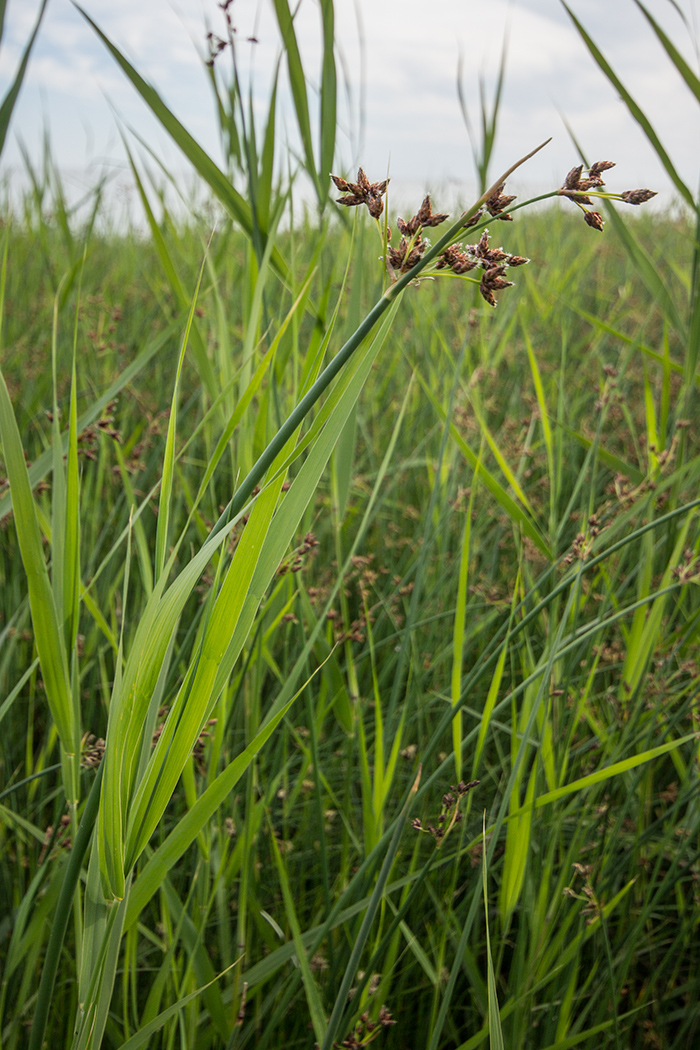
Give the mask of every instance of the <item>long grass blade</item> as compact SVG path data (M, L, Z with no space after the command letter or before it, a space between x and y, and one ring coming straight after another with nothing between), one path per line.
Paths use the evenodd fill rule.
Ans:
M561 0L563 5L594 60L624 101L631 114L641 127L674 185L688 206L695 210L695 204L692 194L678 173L669 155L666 151L647 117L626 89L591 37L566 3Z
M48 0L42 1L32 32L26 45L16 74L0 106L0 155L4 147L11 119L24 78L32 49L34 45L46 8ZM2 37L2 29L4 25L5 4L4 1L0 13L0 40Z

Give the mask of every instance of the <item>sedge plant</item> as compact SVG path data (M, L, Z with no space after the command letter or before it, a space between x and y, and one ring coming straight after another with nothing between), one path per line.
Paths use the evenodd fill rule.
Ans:
M685 399L695 397L695 370L647 344L637 308L599 298L601 342L619 329L630 356L600 375L595 430L583 388L574 399L546 377L542 323L559 331L559 374L585 338L555 296L527 273L537 229L511 251L496 248L484 225L511 230L505 173L431 245L425 233L448 220L426 199L392 239L383 206L386 184L333 177L348 206L369 210L382 255L375 305L344 318L344 298L358 267L348 268L333 302L318 235L300 280L289 262L304 249L278 226L288 196L265 190L273 162L263 150L257 187L240 196L112 45L107 46L243 231L242 265L233 268L223 249L149 222L163 279L146 290L160 307L138 355L83 412L78 305L62 377L61 286L56 288L47 448L26 465L12 362L0 400L4 464L26 582L5 637L16 657L36 645L1 713L14 712L25 688L52 729L9 796L33 798L58 770L49 765L58 743L62 778L52 797L57 817L14 920L3 987L3 1036L17 1046L22 1032L7 997L18 988L23 1021L32 1013L31 1046L42 1046L47 1018L68 1045L279 1045L281 1033L303 1045L460 1045L564 1046L662 1029L687 1038L685 1023L653 1014L639 949L653 929L652 951L669 966L668 990L680 1000L691 987L692 922L668 936L655 916L691 910L694 751L693 658L697 534L696 463L666 440L673 376L686 375ZM316 499L333 455L336 573L314 594ZM520 338L534 408L525 437L513 438L508 412L522 397L523 372L501 371L500 405L491 405L478 370L509 365L509 346ZM573 168L559 189L598 231L605 162ZM640 406L655 449L647 463L634 439L640 412L617 397L637 353L663 371L658 406L652 377L642 376ZM113 402L140 371L172 391L159 419L146 398L119 429ZM244 351L235 367L208 348L200 304L207 303L218 348L233 344L224 288L235 279L248 313L236 320ZM367 383L391 405L403 354L417 377L402 392L392 429L357 413ZM354 423L375 455L365 510L358 513L347 476ZM471 286L495 319L488 336L478 315L456 359L448 328ZM358 556L359 542L395 549L396 591L380 591L380 574ZM300 122L308 108L289 9L278 3ZM238 156L252 179L252 128L236 87L226 117L249 136ZM7 807L7 819L27 858L41 830ZM419 503L423 473L430 492L417 536L392 538ZM117 507L102 522L92 510L110 475L120 487ZM15 289L15 232L7 226L2 290ZM510 268L517 268L534 311L509 306ZM57 986L67 931L76 947L76 978ZM477 865L498 886L484 915L479 879L464 876ZM416 401L421 438L395 458ZM188 250L205 259L185 284L177 270ZM428 312L427 341L411 341L419 303ZM359 521L351 543L342 529L342 506ZM637 996L620 1007L616 990L624 976ZM363 260L359 221L346 257ZM549 216L545 241L568 234ZM161 349L180 338L168 372ZM171 302L187 307L181 325L172 322ZM332 85L330 44L324 53L325 83ZM284 289L283 307L275 313L271 287ZM85 693L88 681L103 697L96 707ZM307 168L320 171L310 136ZM104 739L84 735L103 718ZM324 32L331 33L332 5L324 5ZM71 835L69 862L56 848ZM36 488L51 473L51 497ZM457 491L467 469L472 491Z

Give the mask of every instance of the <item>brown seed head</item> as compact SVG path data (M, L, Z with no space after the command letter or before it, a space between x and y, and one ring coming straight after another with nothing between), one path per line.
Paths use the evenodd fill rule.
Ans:
M598 175L604 171L608 170L615 166L615 162L609 161L598 161L593 164L589 170L589 175L592 177Z
M474 246L469 246L469 250L475 255L483 267L486 269L502 263L508 261L510 257L502 248L493 248L489 247L489 239L488 230L484 230L478 243Z
M401 218L397 219L397 224L401 232L406 236L410 237L424 227L433 227L439 225L448 218L448 214L444 213L433 213L430 197L428 194L424 199L416 214L407 222Z
M582 179L583 165L578 165L569 171L561 188L560 193L571 197L571 199L578 200L573 195L572 191L581 193L604 186L604 181L602 177L602 172L615 166L613 161L600 161L592 165L585 178Z
M604 222L602 216L597 211L585 211L584 216L585 222L592 228L601 232L603 231Z
M485 285L483 281L480 284L479 289L482 296L485 300L490 305L495 308L497 306L497 302L493 293L489 287Z
M386 191L389 179L371 184L362 167L359 167L356 183L350 183L341 177L330 174L336 187L346 195L337 199L337 203L350 207L366 204L370 213L374 218L378 218L383 210L383 203L381 198Z
M591 189L600 188L605 184L604 181L600 175L595 176L580 180L577 189L582 192L585 192Z
M456 274L462 274L477 267L478 265L478 260L466 252L461 250L461 244L453 244L441 253L436 264L437 269L448 267Z
M508 287L513 286L513 282L509 281L503 276L506 271L505 265L498 265L490 268L485 271L482 278L482 283L484 283L493 290L500 290Z
M398 248L388 248L388 264L392 270L405 273L412 269L421 259L425 251L427 246L421 239L419 234L413 246L409 249L409 242L403 235Z
M505 184L501 184L488 199L485 206L492 216L505 221L512 221L512 217L504 211L516 198L515 196L504 196L503 191Z
M493 307L497 305L494 292L512 286L513 282L507 281L503 275L506 269L505 265L499 265L490 267L484 271L480 284L480 292L483 298Z
M629 204L635 205L639 205L650 199L656 195L656 192L648 189L638 189L625 191L620 195L623 201Z
M574 190L578 188L583 168L582 164L571 169L566 177L562 189Z
M414 219L420 227L433 227L439 225L448 218L448 213L433 213L430 196L426 195Z
M478 224L481 219L483 215L483 209L479 209L474 215L463 223L463 228L469 228L474 226Z
M488 229L485 229L482 234L477 245L473 248L475 255L479 258L484 258L487 256L489 249L489 233Z

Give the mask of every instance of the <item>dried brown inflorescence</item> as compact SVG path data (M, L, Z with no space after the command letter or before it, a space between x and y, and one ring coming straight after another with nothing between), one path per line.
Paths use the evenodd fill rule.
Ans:
M461 244L457 243L450 246L441 253L436 264L436 269L450 268L456 274L463 274L475 268L479 265L479 261L475 254L462 250ZM467 245L467 250L471 247Z
M503 249L490 246L488 230L484 230L477 244L463 247L461 243L455 243L440 253L434 267L436 271L448 269L458 276L480 267L484 270L479 283L480 294L492 306L496 306L495 292L514 285L505 277L506 267L522 265L530 261L522 256L512 255ZM429 243L421 238L424 227L437 226L449 217L445 213L433 214L430 196L426 196L418 212L408 222L398 217L397 224L403 236L398 248L389 247L387 251L387 265L392 276L410 271L424 255ZM486 203L487 210L496 218L507 218L500 212L516 198L502 195L502 184ZM464 228L471 226L481 213L464 223Z
M481 265L483 272L479 287L482 296L492 307L497 306L494 292L513 286L513 282L506 279L505 274L508 267L518 267L530 261L522 256L508 254L503 248L490 247L488 230L484 230L477 245L467 245L463 251L461 244L454 244L441 253L436 264L437 269L449 268L454 273L460 275Z
M513 221L512 216L504 210L517 198L514 196L504 196L503 192L505 185L503 182L493 193L485 203L486 208L491 216L506 221Z
M389 179L379 182L371 183L361 166L358 170L357 183L350 183L341 177L331 174L331 178L337 188L345 195L337 199L337 203L350 207L365 204L373 218L378 219L383 210L383 202L381 198L385 193L388 186Z
M627 203L634 205L639 205L647 201L656 195L656 192L648 189L624 190L620 195L620 199Z
M489 245L489 231L484 229L478 242L472 245L453 242L439 252L431 268L416 276L415 284L424 279L431 279L441 271L448 271L479 284L479 291L484 300L493 307L497 306L496 293L514 285L507 277L508 269L526 264L527 258ZM385 250L384 261L392 282L397 281L400 275L409 273L423 261L430 243L423 235L425 229L439 225L449 217L446 213L434 213L430 196L426 195L415 215L410 220L397 217L397 226L401 236L398 246L391 246L391 230L386 224L382 233ZM615 166L613 161L595 162L586 172L582 163L569 171L557 194L566 197L582 209L585 222L592 228L602 232L604 223L601 213L593 208L595 197L638 205L654 197L656 192L646 189L629 190L617 195L603 190L605 184L603 173ZM346 206L366 205L375 220L383 213L383 199L389 180L371 183L363 169L359 167L356 184L331 174L334 185L345 194L337 202ZM481 223L485 210L494 220L513 221L507 209L517 197L504 194L506 183L502 181L481 200L482 207L462 221L461 228L466 229ZM467 277L470 271L481 269L481 276Z
M459 803L470 791L479 785L479 779L468 782L461 781L442 796L440 812L435 820L435 826L431 823L424 827L419 817L412 821L412 827L416 830L427 832L433 836L439 846L454 825L462 819L462 815L459 810Z
M478 268L484 270L480 279L468 278L478 282L481 295L491 306L496 306L496 292L512 286L513 282L506 279L506 268L522 265L530 261L524 257L507 253L504 249L489 247L488 230L484 231L478 243L464 247L458 243L452 244L440 253L431 272L425 275L430 278L437 272L448 269L460 276ZM384 233L386 247L385 264L393 282L402 274L409 273L423 258L430 244L423 236L424 229L438 226L448 218L448 214L433 211L430 195L426 195L414 216L407 220L397 217L397 226L401 236L398 246L391 245L391 229L387 226ZM351 183L339 176L331 175L334 184L344 195L338 199L338 203L350 207L365 204L373 217L377 220L383 211L382 197L386 191L389 179L372 184L361 167L355 183ZM495 219L510 221L512 217L506 210L516 197L504 195L505 183L500 183L484 203L485 210ZM480 208L476 213L463 221L463 230L477 225L483 217L484 208Z
M433 213L430 196L426 195L420 207L414 216L409 220L397 217L397 225L402 235L398 248L388 247L387 252L387 267L393 279L400 273L407 273L420 261L429 245L427 241L422 239L422 230L427 227L435 227L445 221L449 216L445 213ZM387 239L391 240L391 230L387 227Z
M401 218L397 218L397 224L400 231L405 237L411 237L420 232L420 230L426 227L435 227L445 221L448 217L448 213L433 214L430 195L426 195L420 207L415 215L407 222Z
M382 1005L376 1020L372 1020L369 1012L364 1012L356 1023L351 1033L340 1043L334 1042L333 1046L339 1050L360 1050L372 1042L381 1029L395 1025L396 1023L386 1006Z
M618 200L628 204L639 205L655 196L657 192L646 189L628 190L618 194L601 191L605 184L601 174L615 166L615 161L597 161L584 176L584 166L581 164L571 169L557 192L580 206L584 213L584 221L592 228L602 233L605 224L600 212L586 209L594 204L593 197L611 200Z
M423 241L419 233L409 240L403 235L398 248L389 247L387 251L387 264L393 277L398 273L405 273L411 270L420 260L428 247L427 242Z

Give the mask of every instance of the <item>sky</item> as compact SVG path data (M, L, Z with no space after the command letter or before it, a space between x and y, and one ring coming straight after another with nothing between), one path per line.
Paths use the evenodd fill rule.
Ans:
M470 143L458 100L457 81L459 67L473 126L479 126L479 79L491 96L505 42L507 57L504 91L492 172L494 176L551 135L552 143L516 175L514 189L541 191L558 186L579 157L566 128L569 124L589 160L616 160L618 167L608 178L609 189L654 188L665 206L674 198L668 178L639 126L592 59L559 0L335 0L338 66L342 84L337 169L352 175L360 162L373 180L392 175L392 186L420 192L473 185L474 169ZM40 160L44 135L48 128L53 159L75 192L93 183L99 171L109 171L123 188L129 181L119 129L134 129L170 169L189 179L188 167L71 0L49 0L2 158L3 169L15 179L23 177L22 147L36 165ZM83 8L159 93L185 126L218 161L221 157L212 93L202 61L207 28L222 32L221 14L215 0L82 0ZM694 193L700 177L700 106L664 53L635 0L569 0L569 5L656 128L667 151ZM259 116L263 114L280 45L272 0L234 0L232 8L240 65L251 76ZM698 71L699 0L646 0L645 5ZM38 0L9 0L0 54L0 92L7 89L39 6ZM321 62L319 0L301 0L295 24L312 91ZM281 99L280 140L294 142L291 107Z

